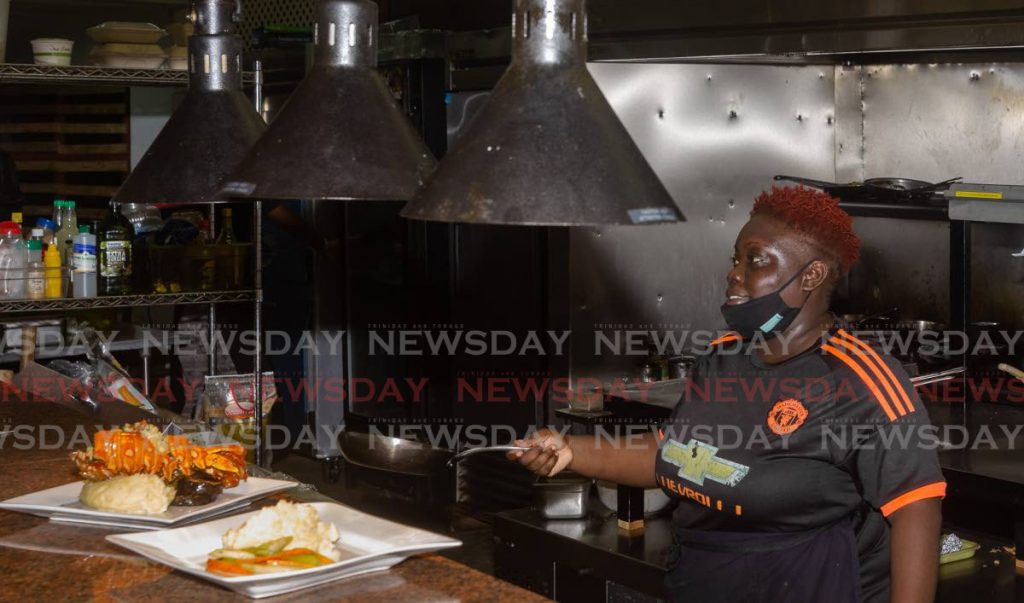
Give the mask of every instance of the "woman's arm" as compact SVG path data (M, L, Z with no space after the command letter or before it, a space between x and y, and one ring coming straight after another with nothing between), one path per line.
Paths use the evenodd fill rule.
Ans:
M935 497L914 502L899 509L889 516L891 524L891 602L896 603L931 603L935 596L940 546L941 514L941 501Z
M532 472L550 477L567 468L582 475L638 487L653 487L657 485L655 479L655 465L658 443L653 433L648 433L638 438L623 438L613 441L604 438L598 439L593 436L562 436L550 430L543 430L528 440L517 440L517 445L532 446L531 450L510 452L507 456L511 460L517 460Z

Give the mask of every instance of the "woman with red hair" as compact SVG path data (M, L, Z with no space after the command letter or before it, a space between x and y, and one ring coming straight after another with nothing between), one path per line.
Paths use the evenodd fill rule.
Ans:
M848 602L869 601L926 602L934 598L939 553L940 501L946 491L926 411L899 362L849 333L828 309L835 286L857 260L860 244L849 217L829 195L800 187L774 189L757 197L749 220L737 236L722 312L731 332L714 341L698 362L669 421L637 446L634 439L615 447L589 436L563 436L548 429L521 443L533 448L508 455L538 474L551 476L567 468L584 475L639 487L659 486L679 502L673 517L675 538L666 585L668 598L681 601ZM741 445L715 439L722 425L743 433Z

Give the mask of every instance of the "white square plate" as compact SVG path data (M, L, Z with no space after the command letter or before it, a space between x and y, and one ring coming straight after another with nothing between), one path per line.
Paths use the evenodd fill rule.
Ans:
M261 598L290 592L365 573L387 569L412 555L460 546L461 541L382 519L336 503L309 503L318 511L321 521L334 523L338 527L341 537L335 544L342 554L341 561L319 567L279 573L226 577L206 571L205 566L209 553L222 546L221 537L229 529L239 526L257 511L246 513L186 527L128 534L107 535L108 540L147 558L253 598Z
M160 515L142 515L104 512L87 507L78 500L84 482L79 481L17 497L0 502L0 509L23 512L45 517L57 516L66 519L78 519L99 525L108 522L112 525L123 527L125 522L158 527L168 527L183 522L193 522L238 507L268 495L295 487L295 482L263 478L251 477L234 487L223 491L213 503L200 506L173 506Z

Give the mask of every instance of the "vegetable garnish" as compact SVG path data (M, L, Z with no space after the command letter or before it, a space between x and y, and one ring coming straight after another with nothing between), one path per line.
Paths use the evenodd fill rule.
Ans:
M332 563L335 561L308 548L284 549L291 542L291 537L285 537L246 549L217 549L211 553L206 565L207 571L229 576L248 575L306 569Z

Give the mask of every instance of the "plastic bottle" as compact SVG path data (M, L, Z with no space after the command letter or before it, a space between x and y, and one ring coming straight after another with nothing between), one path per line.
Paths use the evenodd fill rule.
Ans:
M42 260L42 241L34 238L27 242L29 259L26 270L26 297L29 299L45 299L45 266Z
M19 225L12 221L0 222L0 299L19 299L24 298L25 281L26 251L25 245Z
M23 223L23 216L22 212L12 212L11 221L18 225L20 229L24 227L22 225Z
M133 229L129 221L120 211L119 204L112 203L111 211L101 223L97 231L99 270L99 293L105 295L125 295L130 293L132 269L132 247Z
M54 240L54 236L56 232L56 226L50 219L43 217L37 218L36 228L42 228L44 232L43 235L43 239L44 245L49 246Z
M55 200L53 204L52 221L57 229L62 225L64 213L63 214L64 200Z
M61 256L62 265L69 266L71 260L73 240L78 233L78 228L75 201L68 200L64 202L64 211L63 220L56 233L55 239L58 243Z
M31 236L28 242L35 241L39 243L38 249L32 247L28 247L30 253L29 257L29 261L36 261L43 262L43 250L45 245L44 240L44 230L41 228L33 228L31 231Z
M61 255L57 245L49 245L44 254L45 280L45 298L50 299L59 298L63 296L63 279L61 259Z
M77 298L88 298L97 296L97 245L96 236L89 232L89 226L84 225L79 228L79 234L74 237L73 250L73 295Z

